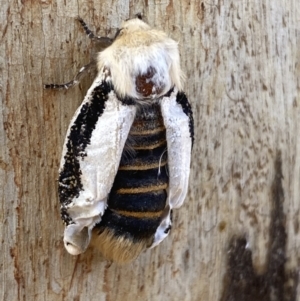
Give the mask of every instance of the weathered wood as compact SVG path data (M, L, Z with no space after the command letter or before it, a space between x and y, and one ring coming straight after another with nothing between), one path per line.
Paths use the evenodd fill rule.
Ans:
M155 1L116 1L5 1L0 2L0 187L2 204L0 212L1 231L0 264L0 300L223 300L300 300L297 275L300 256L299 224L300 196L300 83L300 33L299 26L300 6L297 1L234 1L181 1L177 0ZM157 248L146 252L131 265L119 266L104 261L101 255L90 249L85 254L75 257L69 255L64 249L62 241L63 225L60 221L56 179L62 145L68 124L92 80L87 78L80 86L67 91L44 91L41 86L45 83L68 81L88 61L92 45L74 19L78 14L100 34L113 36L120 22L141 11L149 24L163 29L180 43L182 65L187 76L186 91L194 109L196 132L189 194L184 207L174 213L174 225L171 236ZM254 291L260 286L264 292Z

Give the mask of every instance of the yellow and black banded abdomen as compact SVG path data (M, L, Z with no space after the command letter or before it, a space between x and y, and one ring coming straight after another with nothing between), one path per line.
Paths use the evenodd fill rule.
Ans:
M142 250L148 247L152 244L155 232L160 224L162 215L166 205L168 183L167 164L167 151L166 132L161 113L159 104L155 104L150 106L140 108L132 125L120 163L118 172L116 177L108 199L108 207L105 212L100 223L95 227L94 232L93 243L103 254L107 258L119 262L126 262L132 260L138 256Z

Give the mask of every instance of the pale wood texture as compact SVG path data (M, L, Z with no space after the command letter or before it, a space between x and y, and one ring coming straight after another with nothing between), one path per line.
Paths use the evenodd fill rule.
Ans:
M272 243L269 233L270 223L279 220L287 235L286 247L283 251L286 258L285 270L297 275L300 252L299 214L300 206L300 82L300 28L300 5L298 0L247 1L243 0L213 1L147 0L73 1L10 1L0 0L0 180L1 200L0 300L172 300L250 300L236 297L230 290L227 257L231 239L235 235L243 235L247 242L247 250L251 250L255 272L265 273L268 268L268 248ZM98 34L113 36L120 22L138 12L143 12L148 23L164 30L180 43L182 65L187 77L185 89L194 109L196 132L189 194L183 207L174 213L174 225L171 236L157 248L146 252L130 265L118 266L104 261L101 255L91 250L77 257L70 256L64 249L62 241L63 225L60 219L56 180L62 145L68 124L92 80L87 78L80 86L68 91L43 91L43 83L64 82L72 78L79 68L88 62L92 44L74 19L79 14ZM273 165L281 151L284 196L280 198L283 210L271 220L272 204L272 185L280 183L273 180L281 171ZM287 300L300 300L300 292L294 277L291 284L294 289L291 298L285 290L280 293ZM278 296L268 300L281 300Z

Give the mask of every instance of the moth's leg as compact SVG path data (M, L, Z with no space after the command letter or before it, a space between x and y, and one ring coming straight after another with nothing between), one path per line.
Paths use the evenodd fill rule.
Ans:
M96 36L88 27L86 23L79 17L77 17L78 22L79 21L88 37L93 41L97 43L102 49L106 48L112 44L113 40L107 37Z
M89 73L96 70L97 65L95 60L93 59L91 62L86 65L82 67L72 80L66 83L60 84L46 84L44 85L44 89L68 89L80 83L81 80Z
M61 84L45 84L44 87L46 89L68 89L80 83L80 81L89 73L98 71L97 70L97 54L96 54L87 65L83 66L71 81ZM106 48L112 44L113 40L107 37L103 37L97 36L90 30L85 22L79 17L77 17L78 22L79 21L83 28L85 32L91 40L97 44L97 46L98 50L102 50Z

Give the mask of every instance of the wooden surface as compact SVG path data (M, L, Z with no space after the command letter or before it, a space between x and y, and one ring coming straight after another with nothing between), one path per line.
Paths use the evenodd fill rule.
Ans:
M80 1L8 1L0 0L0 192L1 199L0 220L0 300L159 300L226 301L261 300L300 300L298 281L300 254L299 212L300 208L300 28L300 5L297 0L249 1L244 0L212 1L149 0L145 1ZM104 261L101 255L90 249L83 255L73 257L64 250L62 241L63 225L60 219L57 192L57 171L65 133L69 122L92 80L88 77L80 86L68 91L43 91L43 83L68 81L84 64L88 63L92 45L74 19L78 14L99 34L113 36L121 21L141 11L150 25L163 29L180 43L182 65L187 77L185 88L193 107L196 131L189 195L183 207L174 213L174 226L168 239L158 247L143 254L132 264L120 266Z

